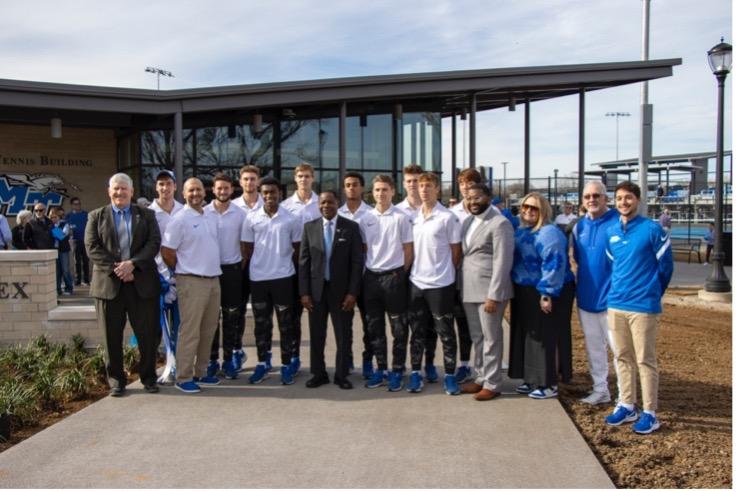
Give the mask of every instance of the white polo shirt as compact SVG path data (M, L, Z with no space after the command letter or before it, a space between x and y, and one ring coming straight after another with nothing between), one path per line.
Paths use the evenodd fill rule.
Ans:
M175 215L184 208L184 204L174 200L174 205L170 214L161 208L156 199L149 205L149 209L151 209L155 212L155 216L159 227L161 237L163 238L168 224Z
M313 192L307 204L300 200L297 191L289 198L281 202L280 206L286 209L293 215L301 219L302 225L317 218L321 217L321 213L318 206L319 201L317 193Z
M421 209L413 223L413 236L415 258L412 267L410 279L413 284L422 289L442 288L455 282L455 268L452 262L452 257L450 244L461 244L461 224L458 218L438 201L429 216L425 218Z
M215 209L214 202L212 202L204 207L206 217L214 222L218 230L219 240L220 264L225 265L229 265L241 262L242 258L240 243L243 223L246 217L246 212L231 202L224 213L220 213Z
M186 205L181 211L174 216L168 224L162 242L162 246L176 250L177 262L175 270L175 274L190 274L209 277L215 277L221 275L219 248L219 237L216 221L206 218L207 212L200 213Z
M459 219L461 223L469 216L472 215L464 208L464 199L458 203L450 208L450 211Z
M396 205L395 206L403 212L413 220L414 220L421 209L421 205L419 208L413 208L406 197L405 199Z
M374 272L383 272L393 270L404 266L403 244L413 243L412 221L409 216L394 206L390 206L383 214L373 207L368 213L376 221L375 225L366 227L365 238L367 248L366 261L366 268Z
M302 230L303 226L300 218L295 216L283 207L279 206L278 211L270 218L263 207L247 216L243 224L241 236L241 241L253 243L253 252L250 262L249 271L251 281L265 281L289 277L295 274L295 268L293 262L293 244L301 241Z
M235 205L242 209L248 214L252 213L252 212L256 211L263 206L264 202L262 196L258 193L256 202L252 208L245 201L243 195L231 201L235 204Z
M371 211L374 209L366 203L362 201L357 210L353 214L348 207L346 203L338 209L338 214L343 217L358 223L363 243L366 243L366 229L377 225L377 221Z

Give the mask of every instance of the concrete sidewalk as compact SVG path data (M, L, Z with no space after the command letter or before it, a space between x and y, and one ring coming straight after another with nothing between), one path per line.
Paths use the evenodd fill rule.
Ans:
M440 384L427 384L421 395L363 388L359 375L350 376L356 388L346 392L333 384L307 390L308 367L303 368L294 386L281 386L277 372L259 386L246 383L256 356L250 348L248 368L237 381L226 381L197 395L185 395L171 387L163 387L159 395L144 394L139 384L134 384L126 397L118 399L107 397L0 454L0 487L149 488L169 487L216 488L520 488L613 488L611 481L557 400L538 401L512 394L516 381L507 380L504 397L480 404L468 396L447 397ZM303 342L302 356L308 359L308 341ZM355 354L360 353L360 335L356 335ZM335 346L330 334L327 349ZM334 360L334 350L326 359Z

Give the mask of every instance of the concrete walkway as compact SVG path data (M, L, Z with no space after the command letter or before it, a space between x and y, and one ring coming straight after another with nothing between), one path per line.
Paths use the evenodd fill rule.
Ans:
M441 384L427 384L422 394L390 393L383 389L365 389L357 374L350 377L357 388L347 392L332 384L309 390L303 385L309 376L304 366L295 386L281 386L276 371L261 385L246 384L256 356L251 348L247 368L240 379L209 388L197 395L185 395L171 387L163 387L159 395L144 394L140 385L135 383L123 399L105 398L0 454L0 487L149 488L169 487L220 488L493 488L509 487L610 488L614 486L557 400L538 401L512 394L516 381L506 380L506 395L481 404L467 395L451 397L443 393ZM360 353L358 334L353 352ZM307 340L301 353L308 356ZM335 345L329 335L328 348Z

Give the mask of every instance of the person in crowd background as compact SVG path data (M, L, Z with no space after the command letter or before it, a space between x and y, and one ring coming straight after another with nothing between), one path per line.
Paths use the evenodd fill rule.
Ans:
M12 230L12 245L15 250L25 250L27 247L23 239L23 235L25 226L34 214L29 210L21 210L16 217L16 224Z
M83 285L88 287L90 279L89 261L84 244L84 233L88 218L88 212L82 209L80 197L72 197L70 200L71 210L67 217L67 221L72 229L72 245L75 267L75 286Z
M64 210L60 207L52 207L49 212L49 218L52 224L51 234L54 239L54 248L59 252L56 261L56 287L57 295L63 295L67 296L73 294L73 280L70 268L70 259L72 230L64 218ZM62 279L64 283L64 290L61 289Z
M563 232L551 222L552 210L548 201L540 193L532 192L521 199L521 224L515 233L514 263L512 270L512 278L514 285L514 296L511 303L511 336L509 377L523 379L524 383L516 388L517 392L535 399L544 399L558 396L558 382L568 382L572 375L571 313L574 296L574 278L569 266L567 240Z
M715 228L714 223L710 222L707 226L708 227L704 234L703 239L706 245L706 257L704 265L708 265L710 262L710 257L714 246L715 236L714 237Z
M54 240L51 234L52 223L46 215L46 206L39 202L34 205L33 211L34 215L26 224L24 228L23 238L27 249L37 250L46 249L54 249Z
M7 218L4 215L0 214L0 250L9 249L11 245L13 237Z

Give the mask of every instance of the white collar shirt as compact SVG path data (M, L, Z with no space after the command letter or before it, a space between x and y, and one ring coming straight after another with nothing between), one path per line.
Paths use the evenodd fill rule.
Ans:
M374 215L370 212L374 209L362 200L361 203L355 213L351 212L346 203L338 209L338 214L343 217L356 222L359 225L361 236L363 243L366 243L366 229L378 225Z
M479 215L472 216L474 217L468 228L463 238L465 247L469 247L470 242L474 233L479 225L484 221L493 208L491 204L486 211Z
M459 219L461 223L469 216L472 215L465 208L464 199L458 203L452 206L449 210Z
M298 195L297 191L289 198L280 203L280 206L284 208L294 215L301 219L302 225L317 218L321 217L321 213L319 209L319 202L317 193L312 192L310 199L306 203L301 200Z
M256 211L262 207L264 203L262 196L258 193L256 202L252 207L248 205L245 201L244 196L241 196L231 201L235 204L235 205L242 209L248 214Z
M555 219L555 224L560 225L567 225L573 221L576 217L577 216L573 213L569 213L571 214L562 214L558 215Z
M183 209L185 205L175 200L174 201L174 205L170 213L161 208L156 199L149 206L155 213L156 220L159 226L161 237L163 237L165 233L167 225L176 214Z
M289 277L295 274L295 269L293 261L293 245L301 241L302 230L303 226L301 220L280 205L274 216L269 216L263 207L247 216L243 223L241 241L253 244L253 253L250 260L249 266L250 280L255 281L266 281Z
M242 232L242 228L246 215L245 211L231 202L223 213L218 212L215 207L213 202L204 207L207 218L214 221L218 229L219 240L220 262L223 265L231 265L242 261L242 257L240 245L240 239Z
M452 261L451 244L461 244L461 224L457 217L438 201L426 219L421 209L413 223L413 237L415 258L411 270L410 281L420 289L442 288L455 282L455 267Z
M365 232L366 250L366 268L376 273L390 271L404 266L404 254L403 245L413 243L412 221L410 217L395 206L390 206L383 214L373 207L368 213L375 219L375 225L366 226Z
M218 228L216 222L206 217L206 212L200 213L187 205L172 218L167 227L162 242L162 247L176 250L177 263L175 270L176 274L189 274L208 277L215 277L221 275L219 248L218 245L219 241Z
M413 221L421 209L421 205L417 208L412 207L407 198L406 198L395 206L409 216Z

